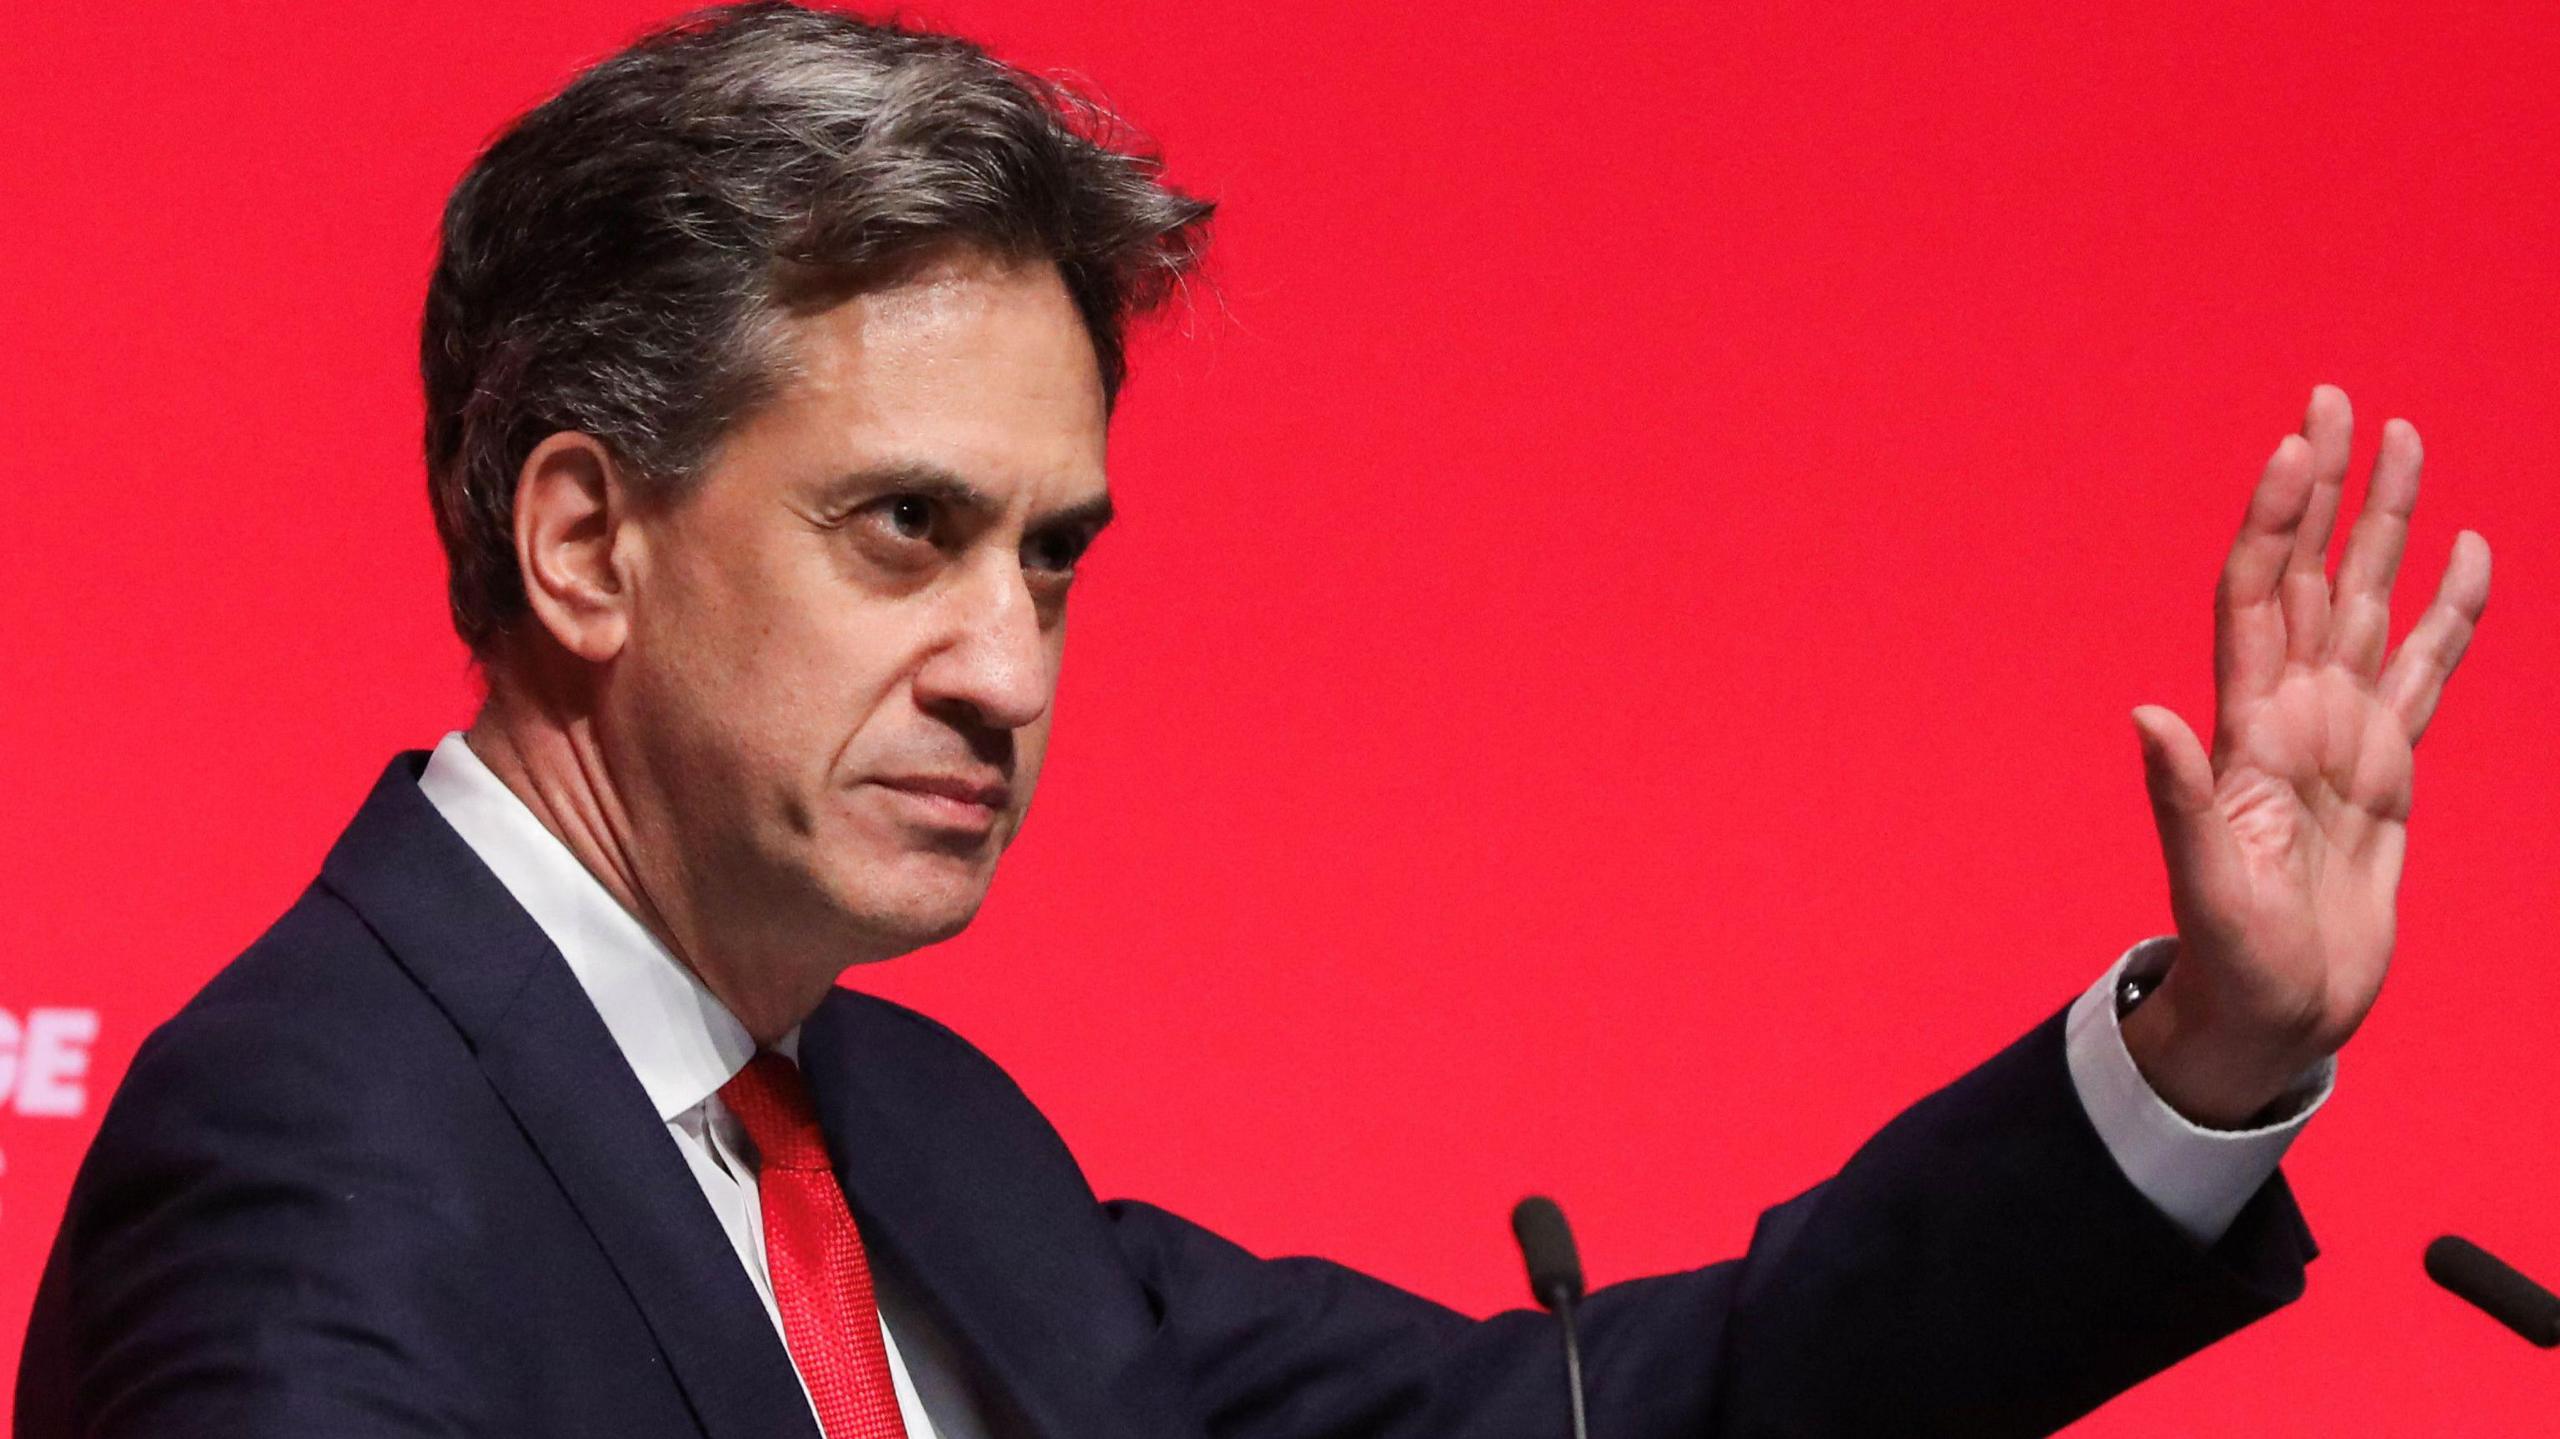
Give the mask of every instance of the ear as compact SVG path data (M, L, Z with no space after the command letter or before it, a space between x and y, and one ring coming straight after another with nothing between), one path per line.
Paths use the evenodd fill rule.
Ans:
M566 431L549 435L531 451L520 470L513 508L513 534L517 561L531 611L540 625L567 651L594 664L610 661L619 653L629 634L632 589L628 572L628 530L636 499L628 473L603 442L582 432Z

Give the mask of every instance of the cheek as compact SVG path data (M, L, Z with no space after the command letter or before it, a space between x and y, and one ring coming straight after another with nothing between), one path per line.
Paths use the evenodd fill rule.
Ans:
M911 754L915 719L904 683L915 630L914 617L895 604L849 604L839 595L832 603L766 606L751 625L725 638L738 649L725 668L726 702L754 711L752 720L741 719L769 751L767 773L780 785L806 793L835 790L872 761Z
M811 602L794 600L795 588L769 572L736 574L716 568L663 572L635 628L633 658L641 663L634 702L655 743L670 748L701 802L733 809L755 796L804 789L809 771L824 764L829 728L840 727L847 679L838 641L823 628L824 611Z

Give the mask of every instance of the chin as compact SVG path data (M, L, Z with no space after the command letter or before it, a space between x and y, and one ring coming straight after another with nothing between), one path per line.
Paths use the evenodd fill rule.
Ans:
M887 958L955 938L972 922L986 896L988 875L957 873L954 865L937 874L901 876L899 883L883 884L876 874L831 889L834 906L873 957Z
M975 910L947 915L885 914L876 911L863 915L858 922L863 962L892 959L955 938L966 930Z

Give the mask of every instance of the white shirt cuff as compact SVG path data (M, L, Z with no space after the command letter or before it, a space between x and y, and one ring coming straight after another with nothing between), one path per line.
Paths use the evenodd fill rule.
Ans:
M2133 1186L2197 1243L2209 1246L2220 1240L2247 1201L2275 1172L2293 1139L2335 1088L2336 1060L2327 1057L2300 1074L2275 1111L2286 1117L2247 1131L2210 1129L2191 1122L2160 1098L2141 1075L2121 1037L2114 998L2124 976L2154 977L2166 971L2175 952L2175 938L2163 936L2136 943L2073 1005L2066 1020L2066 1052L2074 1086L2084 1109L2115 1162Z

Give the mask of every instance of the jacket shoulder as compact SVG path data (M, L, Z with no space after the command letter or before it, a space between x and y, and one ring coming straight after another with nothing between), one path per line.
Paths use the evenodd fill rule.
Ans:
M469 1055L459 1033L347 902L315 883L262 936L214 975L198 993L143 1040L101 1123L101 1146L165 1106L237 1108L292 1098L301 1112L347 1109L373 1103Z
M989 1055L949 1026L923 1012L891 1000L839 986L828 993L810 1024L839 1033L846 1042L871 1046L874 1051L886 1048L902 1062L926 1064L946 1076L995 1085L1020 1096L1021 1091L1006 1071Z
M1014 1077L991 1056L941 1021L896 1002L840 987L833 989L803 1028L803 1063L823 1069L858 1068L861 1087L912 1112L931 1112L937 1124L963 1126L991 1137L1001 1133L1052 1150L1057 1158L1068 1159L1063 1141Z
M464 1399L441 1378L488 1370L505 1357L484 1350L493 1327L456 1317L476 1315L499 1209L473 1182L509 1131L460 1034L344 901L317 884L138 1048L77 1174L30 1321L19 1404L25 1432L306 1432L283 1424L285 1414L399 1416L402 1423L375 1432L424 1432Z

